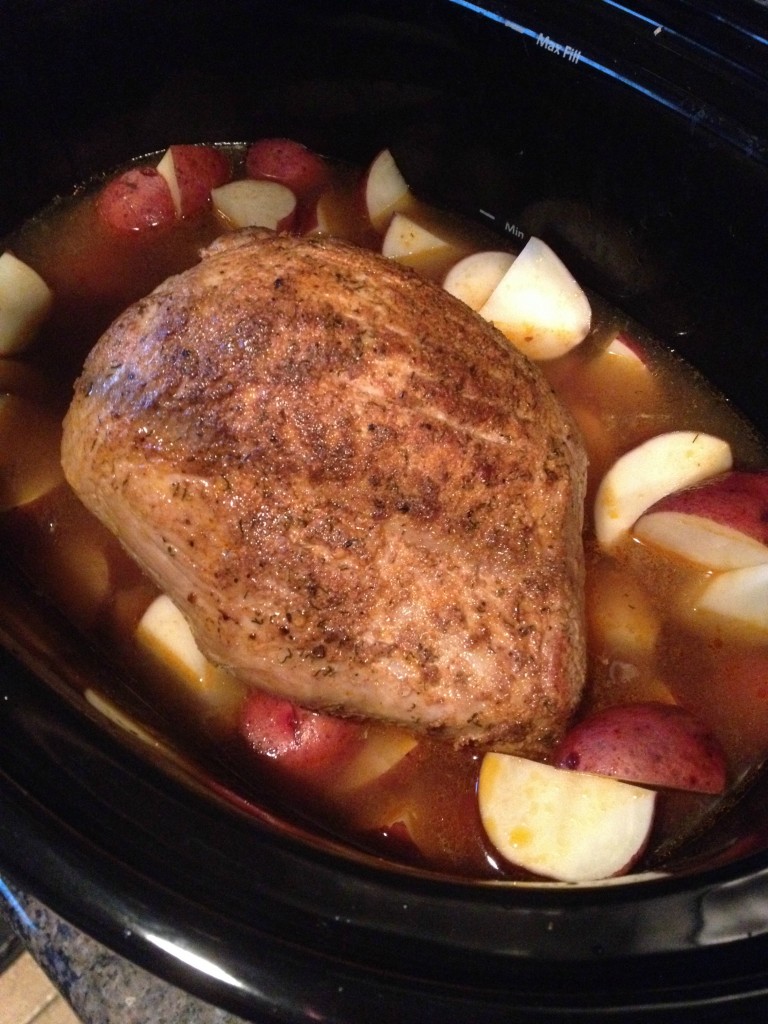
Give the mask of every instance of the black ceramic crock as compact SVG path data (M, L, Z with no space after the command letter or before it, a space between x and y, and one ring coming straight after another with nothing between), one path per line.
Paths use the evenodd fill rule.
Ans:
M323 152L363 164L387 145L418 193L519 239L532 230L555 243L582 280L632 314L701 369L768 434L768 287L768 16L758 0L559 0L306 0L0 0L0 237L57 194L140 153L161 150L170 142L244 140L272 134L292 136ZM194 773L104 722L78 697L82 677L112 683L109 659L87 647L5 566L2 570L0 693L0 873L115 950L193 993L254 1021L450 1022L758 1020L768 1004L768 785L760 780L710 835L680 853L670 874L596 886L472 884L393 867L263 810L240 809Z

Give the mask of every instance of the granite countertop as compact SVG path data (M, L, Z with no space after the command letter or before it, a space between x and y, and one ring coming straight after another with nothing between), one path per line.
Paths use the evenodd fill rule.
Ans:
M0 916L5 917L13 930L85 1024L233 1024L247 1024L244 1020L201 1001L166 983L114 953L70 925L34 898L6 884L0 878Z

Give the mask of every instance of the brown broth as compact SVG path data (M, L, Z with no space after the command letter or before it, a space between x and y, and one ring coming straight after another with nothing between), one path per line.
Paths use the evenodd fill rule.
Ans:
M764 444L696 372L656 344L636 324L594 299L595 324L588 339L563 358L542 365L545 374L582 429L590 459L585 535L589 624L589 676L581 713L608 705L641 700L679 701L697 713L717 735L728 754L734 783L763 760L768 752L768 706L768 639L693 620L683 596L702 579L702 573L659 557L631 540L610 558L598 549L592 531L591 508L598 480L619 455L650 437L670 429L697 429L728 439L739 467L766 466ZM290 814L295 808L327 830L376 853L445 873L481 877L527 877L491 853L479 823L476 794L479 757L422 739L384 775L365 785L351 786L343 771L327 766L309 790L248 751L234 727L246 688L220 671L192 688L148 656L135 639L136 626L157 593L108 532L87 513L62 480L36 500L0 514L0 541L12 552L19 567L73 622L121 665L134 690L162 709L168 738L179 750L227 768L229 784L247 799L267 799ZM165 230L118 238L99 224L92 191L58 203L22 227L7 246L45 278L55 295L54 310L33 345L20 357L0 363L0 389L24 396L60 421L85 355L116 314L170 275L195 263L198 250L223 230L211 211ZM601 618L611 600L629 588L647 602L660 641L653 646L615 647ZM716 807L717 798L662 793L650 855L691 831ZM340 167L332 184L338 230L357 244L376 244L355 200L357 172ZM651 374L639 378L603 356L603 349L618 329L634 340L651 366ZM449 225L461 253L501 245L481 230L421 206L421 215L434 224ZM370 724L367 743L386 745L402 740L392 728ZM419 261L418 269L439 281L448 266L444 259ZM52 431L47 458L56 457L57 431ZM30 466L41 458L39 451L29 450Z

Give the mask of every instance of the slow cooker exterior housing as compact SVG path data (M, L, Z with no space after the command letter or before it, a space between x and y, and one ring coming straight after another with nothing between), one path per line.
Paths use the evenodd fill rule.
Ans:
M763 5L747 0L728 3L497 0L478 4L457 0L318 1L0 0L0 237L56 196L140 153L162 150L171 142L234 141L280 134L361 165L388 145L417 193L520 240L533 231L554 243L584 282L630 313L697 366L768 434L765 268L768 264L768 24ZM2 574L0 690L0 871L108 945L191 991L253 1020L358 1022L373 1013L382 1021L495 1021L633 1019L756 1019L768 991L768 787L760 781L711 835L681 853L672 876L596 887L473 885L404 871L351 852L271 813L241 813L186 771L108 728L80 701L78 679L109 680L110 663L79 641L6 565Z

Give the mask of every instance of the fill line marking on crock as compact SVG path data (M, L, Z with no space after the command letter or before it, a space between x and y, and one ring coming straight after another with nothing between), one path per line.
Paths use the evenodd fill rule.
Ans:
M755 32L748 30L744 26L722 14L712 11L707 11L706 16L736 32L748 38L763 44L768 43L768 39ZM658 27L676 36L680 36L680 33L675 32L667 26L660 26L656 20L640 13L636 10L621 3L616 0L601 0L604 4L619 10L639 20Z
M644 22L657 28L666 30L668 26L661 26L657 19L645 15L634 9L614 0L602 0L603 3L635 18L640 21Z
M685 109L674 101L590 58L585 56L574 48L568 48L579 54L578 64L585 64L594 70L598 71L647 96L664 106L678 113L686 114ZM542 32L517 23L495 12L465 0L449 0L449 2L465 8L496 22L539 44L541 38L548 38ZM556 43L557 47L565 49L564 44Z

